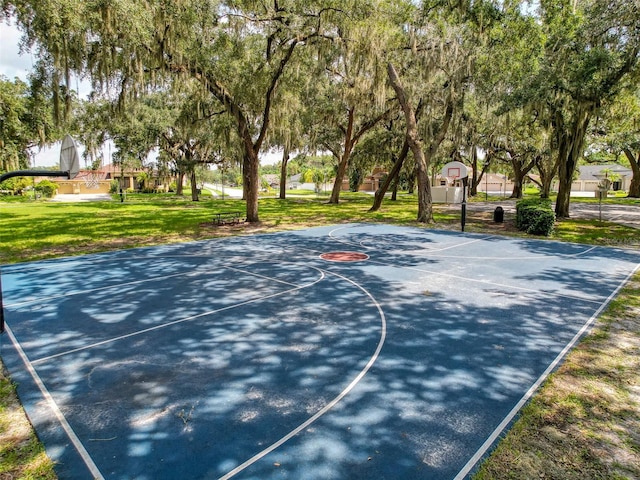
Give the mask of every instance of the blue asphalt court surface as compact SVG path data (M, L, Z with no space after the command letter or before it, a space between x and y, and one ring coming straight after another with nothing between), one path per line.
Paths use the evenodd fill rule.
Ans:
M4 266L2 276L7 332L2 335L1 353L23 403L61 479L386 479L467 479L540 384L581 337L640 264L640 252L531 239L520 239L383 225L351 224L304 230L171 245Z

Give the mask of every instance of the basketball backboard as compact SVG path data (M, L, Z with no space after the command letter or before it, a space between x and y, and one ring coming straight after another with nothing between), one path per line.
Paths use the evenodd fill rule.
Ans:
M463 179L468 177L468 167L461 162L457 161L453 161L446 164L442 169L441 174L443 177L455 179Z
M76 144L73 138L68 133L63 139L61 148L59 161L60 165L60 170L64 172L69 172L69 179L75 178L78 174L80 169L79 156Z

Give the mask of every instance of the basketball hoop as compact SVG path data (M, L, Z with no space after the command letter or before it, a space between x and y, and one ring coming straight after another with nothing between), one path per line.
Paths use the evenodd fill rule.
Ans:
M468 167L461 162L457 161L453 161L448 163L442 168L441 175L448 179L453 179L453 186L458 179L462 179L462 193L461 216L461 230L464 231L466 220L466 194L468 174Z
M456 175L452 176L448 176L444 177L447 179L447 185L454 186L455 186L458 179L460 178L459 175Z
M87 189L99 189L99 175L96 171L91 171L86 174L85 179L85 184Z

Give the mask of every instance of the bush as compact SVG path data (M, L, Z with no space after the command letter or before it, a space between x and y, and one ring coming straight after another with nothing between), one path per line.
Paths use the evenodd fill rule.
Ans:
M555 214L551 207L551 200L547 199L531 198L518 201L516 205L516 225L519 230L525 231L530 234L548 236L552 233L555 221Z
M52 197L59 187L56 183L52 182L46 179L41 181L35 185L35 191L39 193L43 196L47 198Z
M527 198L519 200L516 204L516 226L521 230L525 230L530 223L530 217L533 215L531 210L539 207L551 210L551 199L535 198Z
M28 177L13 177L3 182L2 185L3 190L10 190L12 193L12 195L23 195L24 191L30 186L32 182L32 178Z

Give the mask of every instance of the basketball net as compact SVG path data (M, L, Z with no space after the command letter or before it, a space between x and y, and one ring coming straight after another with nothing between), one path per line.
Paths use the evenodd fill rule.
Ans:
M85 180L85 182L87 189L99 189L99 175L95 172L90 172L86 175Z

